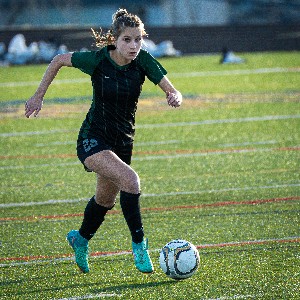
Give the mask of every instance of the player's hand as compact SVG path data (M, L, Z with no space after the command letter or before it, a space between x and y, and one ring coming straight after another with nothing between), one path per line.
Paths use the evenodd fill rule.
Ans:
M35 96L32 96L25 104L25 115L28 119L34 112L34 117L36 117L42 108L43 103L43 99Z
M167 97L166 95L168 105L177 108L175 107L179 107L182 103L182 96L180 92L178 91L177 91L173 93L169 92L167 92Z

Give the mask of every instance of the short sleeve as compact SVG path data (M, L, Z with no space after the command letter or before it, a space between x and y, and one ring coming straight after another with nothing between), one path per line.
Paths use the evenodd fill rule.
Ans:
M100 51L88 51L84 52L73 52L71 60L73 67L80 69L83 72L87 74L92 75L95 69L99 63L101 59Z
M151 54L144 50L141 50L138 57L138 63L140 66L144 71L148 79L154 83L154 84L158 84L167 72L163 67Z

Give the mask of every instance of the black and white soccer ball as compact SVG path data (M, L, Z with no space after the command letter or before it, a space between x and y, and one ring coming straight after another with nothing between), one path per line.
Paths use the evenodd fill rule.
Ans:
M199 266L200 262L200 258L199 253L196 247L191 243L185 240L176 239L178 240L173 240L168 243L161 249L159 261L160 262L160 266L164 273L169 277L178 280L185 279L190 277L195 274Z

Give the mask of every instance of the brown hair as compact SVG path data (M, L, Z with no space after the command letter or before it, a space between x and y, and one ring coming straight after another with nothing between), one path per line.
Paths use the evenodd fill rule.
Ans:
M111 45L114 43L126 27L130 27L134 28L136 27L140 27L142 31L142 35L145 36L147 35L145 29L144 30L144 25L140 18L136 15L135 15L128 13L126 9L118 9L116 13L112 16L113 21L111 27L107 32L108 33L103 33L102 29L100 27L100 32L95 31L91 29L94 37L96 46L100 48L103 48L104 46Z

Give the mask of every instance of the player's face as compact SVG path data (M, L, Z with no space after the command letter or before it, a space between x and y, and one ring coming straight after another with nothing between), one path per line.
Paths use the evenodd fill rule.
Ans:
M133 27L126 27L122 33L120 35L116 41L115 45L116 49L114 54L118 64L123 65L130 63L131 61L137 57L141 48L142 42L142 31L140 28L136 27L132 28Z

